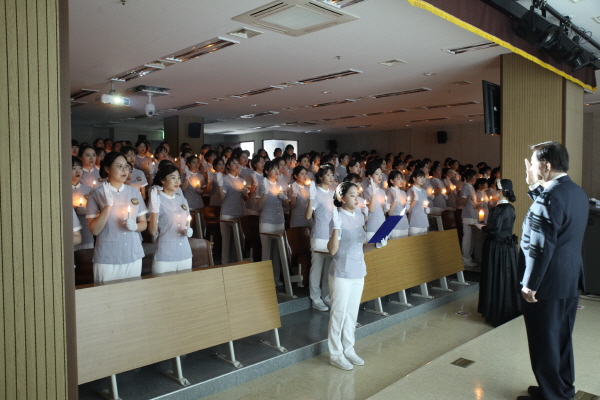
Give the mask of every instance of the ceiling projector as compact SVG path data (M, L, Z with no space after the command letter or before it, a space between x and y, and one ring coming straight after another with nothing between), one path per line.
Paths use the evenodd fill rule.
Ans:
M114 94L108 93L110 94L102 94L100 100L103 103L108 105L121 106L130 106L130 100L131 99Z

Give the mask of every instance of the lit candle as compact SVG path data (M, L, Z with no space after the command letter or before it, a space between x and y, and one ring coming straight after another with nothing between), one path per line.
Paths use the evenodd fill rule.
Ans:
M309 180L308 178L305 182L306 187L307 186L310 186L311 182L310 178Z
M96 182L94 179L93 183L93 187L91 188L95 188L96 184Z
M479 222L484 222L484 210L479 210Z
M383 184L384 189L388 189L388 183L386 180Z
M129 220L130 216L130 206L128 206L127 211L127 217Z
M189 227L190 221L191 223L192 217L190 216L187 217L187 222L186 227Z
M246 187L246 182L244 179L243 184L243 186Z
M426 200L424 201L423 202L423 206L424 208L428 207L429 203L430 202Z
M443 188L442 190L442 194L445 195L446 195L447 191L446 188Z
M81 196L80 201L80 202L79 206L82 207L83 205L83 199Z
M411 200L410 196L408 197L407 198L407 204L410 204Z
M452 190L455 190L456 188L455 184L454 186L453 184L451 187Z
M279 191L281 194L282 190L282 186L279 186Z
M385 198L385 202L387 203L387 195L383 198Z

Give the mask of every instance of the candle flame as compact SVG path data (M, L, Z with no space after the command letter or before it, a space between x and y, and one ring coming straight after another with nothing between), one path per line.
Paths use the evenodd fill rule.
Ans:
M94 187L96 185L96 181L94 179L93 184Z
M128 206L127 211L129 213L131 211L130 206Z
M425 200L423 203L423 205L424 207L428 207L429 203L429 201Z
M83 198L80 198L80 206L82 206L83 200Z
M187 219L188 222L192 220L192 217L190 216L188 216Z
M246 182L244 179L243 184L245 186L246 186Z

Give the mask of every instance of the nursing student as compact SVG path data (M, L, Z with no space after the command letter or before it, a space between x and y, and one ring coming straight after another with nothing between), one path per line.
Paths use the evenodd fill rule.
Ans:
M392 170L389 175L388 180L389 188L387 194L387 199L389 206L388 215L403 216L399 222L392 231L390 235L390 239L395 239L409 236L409 226L406 212L409 205L407 196L403 189L405 183L404 176L400 171Z
M407 195L410 199L410 206L407 212L409 212L409 236L415 236L427 233L429 225L427 214L429 214L430 210L428 206L429 202L426 189L424 187L426 177L424 171L417 168L411 175L409 183L411 187L408 191Z
M72 157L72 198L74 211L81 228L78 230L81 237L80 243L74 245L74 251L85 249L90 249L94 247L94 239L87 224L86 211L86 207L89 196L92 189L80 182L83 172L82 164L80 159L76 157Z
M260 215L261 208L258 203L256 196L256 192L263 183L264 177L263 172L264 170L265 160L263 156L256 154L252 159L250 163L251 167L250 174L245 177L247 184L250 188L248 199L246 202L246 215Z
M134 164L134 168L141 170L145 174L147 178L147 180L150 175L150 166L153 162L152 158L147 155L148 148L144 140L138 140L135 145L136 152L136 156Z
M272 260L273 273L276 287L284 284L280 281L281 269L281 257L278 244L275 240L276 237L264 234L269 233L283 232L285 229L284 208L289 207L288 197L278 181L281 172L278 162L274 161L266 161L263 174L265 178L262 185L258 189L256 196L261 210L259 222L259 229L262 248L262 261Z
M82 163L82 167L83 171L81 178L81 183L89 187L94 188L101 184L100 178L101 179L99 171L95 166L96 162L96 154L95 149L89 146L83 145L79 149L78 156Z
M102 163L100 174L105 181L102 185L91 192L87 204L87 212L88 226L92 234L97 237L93 258L94 282L104 282L141 276L142 260L144 254L139 233L147 228L146 215L148 211L139 191L133 187L124 184L131 168L123 155L112 151L105 158Z
M309 187L310 183L307 175L307 171L305 167L300 164L293 169L292 174L293 182L288 190L290 201L291 216L290 221L290 227L312 227L313 221L305 218L306 209L308 204L309 196Z
M364 181L368 185L364 191L364 197L367 203L368 203L369 217L366 224L367 234L367 242L373 236L385 221L385 214L389 208L389 204L386 201L386 191L380 187L383 179L383 175L381 167L381 160L375 160L368 164L366 170L366 178Z
M331 235L332 229L333 204L332 200L333 192L329 188L333 182L335 171L333 166L329 164L325 164L320 167L315 176L315 182L311 182L309 188L309 199L306 210L305 218L309 220L314 219L310 242L311 248L311 268L309 276L309 283L310 295L312 302L312 307L319 311L329 311L328 305L330 300L328 282L328 270L331 259L320 252L327 252L327 244Z
M330 364L343 370L352 370L355 366L361 366L365 364L364 360L356 354L354 347L356 323L366 274L363 246L366 241L366 235L363 215L358 209L358 189L352 182L343 182L336 188L333 203L335 207L332 212L333 230L327 245L328 251L333 257L328 276L331 295L331 308L328 329L328 345L330 353ZM380 248L387 244L387 239L384 239L374 247Z
M192 253L188 238L192 236L193 231L190 225L191 219L187 200L177 192L181 184L180 173L176 166L171 164L163 167L156 174L150 196L148 207L150 214L148 230L153 237L158 233L157 242L157 247L152 266L152 274L188 270L192 269Z
M463 175L465 181L460 194L460 202L456 206L461 205L463 207L462 212L463 234L462 243L462 254L463 262L465 267L474 267L477 265L473 260L472 255L474 248L473 231L471 225L477 224L479 201L473 185L475 185L477 172L472 169L467 169Z
M220 220L227 220L238 221L245 213L245 202L248 198L249 188L243 184L244 180L239 175L241 167L239 158L231 156L227 160L225 167L225 174L218 172L215 174L218 187L218 193L222 201ZM234 224L220 222L220 227L222 239L222 254L221 261L223 265L231 262L232 257L235 253L233 231Z
M190 210L201 210L204 206L202 195L206 193L211 193L212 190L210 182L207 183L200 169L201 165L200 159L196 155L191 155L186 158L185 164L187 168L186 171L187 171L181 186L184 196L188 203Z
M136 155L134 147L129 146L122 146L120 153L125 156L126 160L132 165L133 165L131 181L129 185L137 188L140 192L144 201L146 198L146 186L148 186L148 182L146 177L143 171L139 169L135 168Z

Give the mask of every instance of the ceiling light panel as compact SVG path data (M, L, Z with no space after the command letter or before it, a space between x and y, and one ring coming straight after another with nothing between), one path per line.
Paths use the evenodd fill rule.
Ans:
M469 85L473 83L469 81L468 81L458 81L456 82L452 82L451 84L456 86Z
M260 94L269 92L282 89L281 87L275 86L269 86L267 87L253 90L229 96L231 97L238 98L242 98Z
M370 125L365 125L355 126L345 127L348 129L365 128L369 127L376 126L376 124L368 124Z
M192 103L176 107L171 108L171 110L178 111L201 106L206 105L207 105L207 103L199 102L194 102Z
M389 114L405 112L407 112L410 110L406 109L400 109L398 110L388 111L369 113L363 115L368 116L373 116Z
M349 115L351 116L347 116L332 118L327 118L319 120L319 121L323 121L323 122L340 120L349 119L359 117L358 115Z
M231 19L244 23L250 24L295 37L355 20L359 18L341 11L336 8L321 2L302 0L283 0L281 1L275 1L237 16Z
M390 97L409 94L431 91L431 89L429 88L422 87L420 88L412 89L394 92L385 93L374 95L370 96L374 98L379 98Z
M213 39L212 39L184 49L163 58L169 61L179 62L183 62L229 47L239 43L235 41L228 39L218 37Z
M366 0L325 0L324 2L328 4L331 4L339 8L343 8L357 4L362 2Z
M600 16L596 16L598 17L592 17L592 18L596 23L600 24Z
M345 100L334 101L332 102L320 103L306 106L306 107L315 108L323 107L333 105L343 104L353 102L353 100L347 99L343 99Z
M600 101L597 101L593 102L588 102L584 104L588 106L593 105L600 105Z
M450 48L442 49L444 51L454 55L461 54L468 52L486 49L498 46L498 44L491 42L486 42L480 43L470 45L454 47Z
M340 78L343 77L355 75L362 73L362 71L352 69L348 69L343 71L324 75L314 77L306 79L300 80L297 82L300 84L306 84Z
M479 102L475 101L471 101L469 102L457 103L442 105L427 106L421 107L416 107L419 109L432 109L443 108L460 106L469 105L479 104Z
M450 117L444 117L440 118L432 118L428 119L412 120L406 122L409 122L413 123L420 122L434 121L445 120L450 119Z

